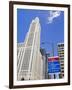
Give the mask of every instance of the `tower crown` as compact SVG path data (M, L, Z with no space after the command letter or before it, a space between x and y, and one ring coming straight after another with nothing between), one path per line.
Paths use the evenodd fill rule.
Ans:
M35 19L36 22L39 22L39 18L37 16Z

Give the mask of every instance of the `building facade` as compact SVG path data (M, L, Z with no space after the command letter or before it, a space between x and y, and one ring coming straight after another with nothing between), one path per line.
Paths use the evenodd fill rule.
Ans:
M43 63L42 56L40 52L40 37L41 27L39 22L39 18L37 17L33 20L32 21L30 25L29 30L26 35L25 39L23 43L18 43L17 46L17 80L36 80L39 79L37 80L42 79L44 78L43 75Z
M45 49L41 48L40 51L42 56L43 68L42 66L43 70L43 79L48 79L48 64L47 55Z
M64 43L58 43L57 45L58 49L58 53L60 64L61 72L60 77L63 78L64 76Z

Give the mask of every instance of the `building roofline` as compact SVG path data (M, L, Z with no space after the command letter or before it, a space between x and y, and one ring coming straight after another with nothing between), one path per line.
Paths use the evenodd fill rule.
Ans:
M58 58L60 56L50 56L52 57L48 57L51 58Z
M65 43L63 42L61 43L57 43L57 45L60 45Z

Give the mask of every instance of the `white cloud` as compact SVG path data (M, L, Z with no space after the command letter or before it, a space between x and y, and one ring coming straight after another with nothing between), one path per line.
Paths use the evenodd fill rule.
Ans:
M61 12L59 11L50 11L49 14L48 19L48 23L52 23L54 18L56 18L60 16Z

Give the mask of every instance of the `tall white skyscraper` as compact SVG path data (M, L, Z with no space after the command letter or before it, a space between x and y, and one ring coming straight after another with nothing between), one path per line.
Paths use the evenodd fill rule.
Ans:
M17 80L36 80L43 79L43 63L42 56L40 52L40 35L41 29L39 21L39 18L37 17L33 20L32 21L30 25L29 30L26 35L25 39L23 43L18 43L17 46Z

